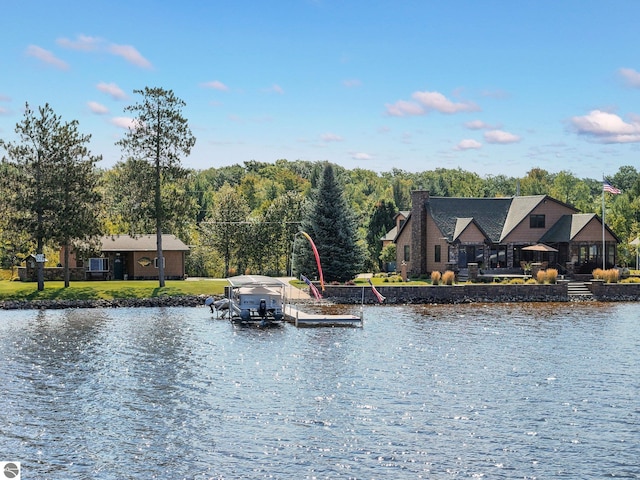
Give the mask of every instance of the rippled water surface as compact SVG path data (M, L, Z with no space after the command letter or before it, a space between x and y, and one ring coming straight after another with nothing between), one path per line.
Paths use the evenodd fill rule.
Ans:
M240 328L213 318L206 308L126 309L0 312L0 449L1 461L21 461L23 478L45 479L374 478L640 478L640 319L638 304L571 303L473 306L365 306L365 328L296 328L291 325L268 329ZM340 306L340 312L358 313L359 307Z

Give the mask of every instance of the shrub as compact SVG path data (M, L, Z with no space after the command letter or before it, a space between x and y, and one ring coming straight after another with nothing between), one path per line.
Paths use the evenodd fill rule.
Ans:
M525 280L522 278L512 278L509 283L512 284L525 284Z
M640 283L640 277L629 277L624 279L619 283L634 283L632 284Z
M594 279L599 279L604 280L605 278L605 271L601 268L597 268L592 271L592 275Z
M446 285L453 285L455 282L455 274L453 271L447 270L442 275L442 282Z
M548 283L553 284L557 283L558 271L557 269L549 268L545 271L545 281Z
M606 283L618 283L619 277L619 271L616 269L609 269L604 271L604 279Z
M526 284L537 284L537 283L536 279L532 278L530 278L526 280Z
M543 270L539 270L536 274L536 279L537 283L541 284L545 283L546 277L546 272Z
M432 271L431 274L431 280L433 285L439 285L441 280L441 273L438 271Z

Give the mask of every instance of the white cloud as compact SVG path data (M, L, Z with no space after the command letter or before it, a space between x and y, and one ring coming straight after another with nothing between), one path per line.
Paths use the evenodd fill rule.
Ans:
M60 38L56 40L57 44L65 48L81 51L85 51L85 52L98 50L103 42L103 40L97 37L92 37L84 35L78 35L75 41L65 38Z
M577 134L587 136L592 138L599 143L627 143L640 142L640 118L634 115L630 116L631 122L627 123L622 118L615 114L593 109L588 115L571 117L571 123Z
M123 58L128 62L139 67L148 69L152 68L151 62L142 56L138 50L132 46L126 45L111 44L107 49L108 52L114 55L119 56Z
M220 91L228 91L229 89L225 84L217 80L213 81L201 83L201 87L208 88Z
M492 129L493 127L480 120L474 120L464 123L465 127L471 130L479 130Z
M461 141L460 141L458 145L453 149L457 150L462 150L479 149L483 146L482 145L481 143L473 139L465 139Z
M472 102L454 102L445 97L444 95L438 92L421 91L417 91L412 94L413 101L399 100L393 104L386 104L386 113L391 116L404 116L423 115L431 111L436 111L445 114L452 114L464 112L479 111L481 110L479 106Z
M400 100L395 103L386 105L386 111L388 115L401 117L413 115L421 115L425 114L425 110L419 105L413 102L402 100Z
M127 130L136 128L138 122L134 118L126 117L113 117L110 122L115 126Z
M516 143L521 141L521 137L511 133L500 130L493 130L485 132L484 136L486 143L499 144L507 144Z
M339 142L343 141L343 137L340 136L336 134L330 133L326 133L321 135L321 140L324 142Z
M69 66L66 62L56 57L53 53L38 46L34 45L29 45L26 50L26 55L36 58L45 63L59 69L64 70L68 70Z
M461 112L478 111L481 110L474 102L463 102L455 103L448 99L442 94L438 92L430 92L426 91L422 92L418 91L411 96L428 110L435 110L441 113L448 114L452 114Z
M101 115L109 113L109 109L105 106L97 102L93 101L88 101L87 105L92 113L98 114Z
M368 154L363 152L355 152L351 154L351 158L355 160L370 160L371 158L372 157Z
M621 68L617 71L627 85L634 88L640 88L640 73L632 69L628 68Z
M126 93L119 87L114 83L108 83L102 82L96 85L96 87L98 90L110 96L116 100L122 100L127 98Z

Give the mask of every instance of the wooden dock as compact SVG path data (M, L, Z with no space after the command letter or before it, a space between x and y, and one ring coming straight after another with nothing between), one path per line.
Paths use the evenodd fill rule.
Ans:
M302 327L307 326L311 327L328 326L354 326L363 327L363 320L362 316L350 315L337 315L313 314L305 312L290 304L284 305L284 317L286 321L294 323L296 327Z

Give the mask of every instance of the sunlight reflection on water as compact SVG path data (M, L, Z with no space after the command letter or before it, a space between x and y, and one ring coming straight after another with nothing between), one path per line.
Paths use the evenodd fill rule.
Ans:
M0 452L11 452L11 460L21 461L25 478L381 478L471 477L504 478L589 478L611 476L638 478L640 452L639 413L640 333L634 304L572 304L365 306L365 328L334 328L297 329L291 325L269 329L239 328L212 317L206 308L170 308L0 312L0 374L5 383L0 403ZM360 306L336 306L339 312L359 314Z

